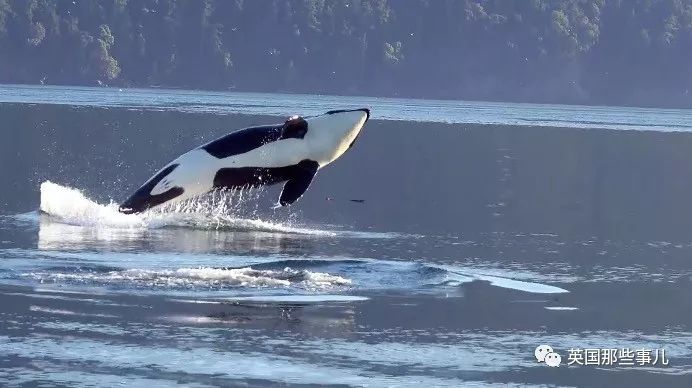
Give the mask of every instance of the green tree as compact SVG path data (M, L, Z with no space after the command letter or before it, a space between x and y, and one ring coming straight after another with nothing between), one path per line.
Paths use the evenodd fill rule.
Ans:
M692 102L692 0L332 0L0 0L0 82L127 85L324 93L388 95L420 97L621 104L656 104L689 106Z
M117 78L121 70L116 59L112 57L109 53L110 48L114 45L115 40L108 25L105 24L98 27L98 38L92 41L92 64L94 73L98 80L112 81Z

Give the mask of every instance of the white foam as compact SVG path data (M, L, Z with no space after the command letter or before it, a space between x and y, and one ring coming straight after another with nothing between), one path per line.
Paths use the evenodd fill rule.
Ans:
M41 282L84 282L100 284L124 284L157 288L188 288L192 287L205 288L246 287L295 287L308 290L319 290L334 287L351 285L351 280L337 275L303 270L295 270L287 267L282 270L256 270L249 267L228 269L199 267L200 268L183 268L172 270L129 269L105 272L31 272L23 276L29 277Z
M212 300L203 300L187 299L170 298L168 301L180 303L201 304L221 304L221 302Z
M118 205L113 202L106 205L100 204L88 198L79 190L59 185L46 180L40 187L41 196L40 209L59 222L72 225L110 229L144 230L166 227L187 227L199 229L217 229L246 230L300 234L334 236L335 232L298 227L281 223L258 219L240 218L228 213L234 208L229 208L223 195L232 196L232 194L214 193L210 196L211 200L205 199L193 200L180 205L149 211L139 214L123 214L118 211Z
M478 280L488 281L491 284L498 287L512 289L526 292L543 294L568 293L568 291L559 287L539 283L516 280L507 278L485 275L475 275Z
M145 226L144 219L139 215L126 215L119 212L118 207L114 202L107 205L102 205L95 202L86 197L81 191L74 189L58 185L49 181L44 181L40 187L40 209L44 212L54 216L62 222L74 225L87 226L109 226L125 228L141 228Z
M29 309L30 311L35 312L58 315L76 316L87 317L112 318L118 318L118 316L109 314L102 314L84 313L63 309L54 309L40 306L32 305Z
M348 295L333 295L324 294L320 295L277 295L255 296L235 297L227 299L227 301L245 301L256 302L279 303L309 303L332 302L353 302L370 300L368 297Z
M488 282L492 285L497 287L510 289L532 293L545 294L568 293L569 291L559 287L535 282L514 279L510 277L512 273L508 273L509 276L497 276L479 272L475 269L471 268L461 268L445 265L435 266L448 272L448 281L455 281L460 284L478 280Z

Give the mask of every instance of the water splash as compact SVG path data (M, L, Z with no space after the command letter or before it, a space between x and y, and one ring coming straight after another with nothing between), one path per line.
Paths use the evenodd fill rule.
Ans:
M87 198L81 191L56 184L45 180L40 187L40 210L67 224L83 226L109 226L119 228L142 228L146 227L143 215L126 215L118 212L118 205L112 202L107 205L101 205Z
M187 227L197 229L247 230L316 235L335 235L335 232L297 226L287 221L267 220L259 218L257 201L263 192L263 188L248 188L240 190L217 190L200 197L150 210L140 214L123 214L118 211L118 204L111 201L108 205L100 204L88 198L79 190L59 185L46 180L40 187L41 196L40 210L55 221L71 225L101 228L139 230L154 229L166 227Z

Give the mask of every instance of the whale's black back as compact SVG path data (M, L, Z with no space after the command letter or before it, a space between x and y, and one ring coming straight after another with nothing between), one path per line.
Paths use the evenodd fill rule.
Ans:
M246 128L231 133L215 140L200 147L213 156L220 159L235 155L246 153L267 143L281 139L282 125L273 125L271 126L263 126Z
M283 124L253 127L242 129L229 134L204 145L200 147L213 156L220 159L235 155L242 154L250 151L270 142L290 138L303 138L307 132L308 128L307 122L301 117L291 117Z

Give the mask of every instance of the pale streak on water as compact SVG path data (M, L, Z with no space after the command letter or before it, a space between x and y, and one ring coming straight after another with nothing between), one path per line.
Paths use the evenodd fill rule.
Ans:
M248 93L126 88L66 87L24 85L0 85L0 102L19 103L64 104L88 107L141 108L216 114L242 114L284 116L295 114L308 115L317 115L332 109L370 107L375 113L375 118L382 120L523 126L666 131L692 131L692 109L658 109L627 107L590 106L441 100L420 100L393 98L268 93Z
M0 147L0 175L4 180L0 207L0 386L263 386L267 385L426 386L688 386L692 378L692 243L688 201L692 194L690 122L690 110L676 110L388 99L378 98L126 89L0 86L0 103L0 117L7 132ZM353 150L323 172L295 208L271 210L276 189L219 194L160 212L130 216L118 215L116 202L169 159L202 141L241 126L262 123L271 118L246 115L316 114L333 108L371 106L374 118ZM671 365L623 367L564 366L551 369L534 361L533 348L542 343L553 345L566 362L568 348L665 349ZM53 215L38 214L39 206Z

